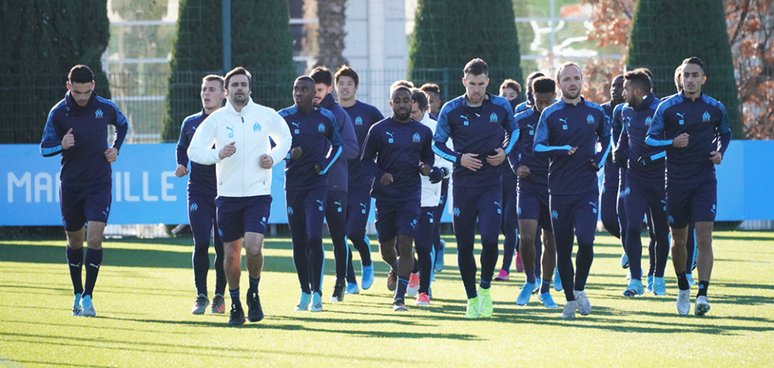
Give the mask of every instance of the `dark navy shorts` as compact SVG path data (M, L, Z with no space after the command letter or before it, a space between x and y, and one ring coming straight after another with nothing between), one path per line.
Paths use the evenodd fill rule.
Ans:
M243 197L225 197L219 196L216 198L217 214L217 221L221 237L224 242L232 242L241 239L246 232L251 232L265 234L267 224L269 218L272 199L271 195L261 195L263 196Z
M546 231L552 232L551 219L551 213L549 205L549 195L547 192L543 193L537 193L536 191L528 189L517 191L517 214L519 220L537 220L540 227Z
M702 222L714 222L715 220L717 201L717 179L712 179L694 183L675 183L671 184L667 183L666 190L666 202L669 225L674 228L685 228L689 223Z
M66 231L71 232L81 230L86 222L93 221L107 223L110 212L112 200L112 184L106 184L98 186L82 188L64 188L60 186L60 206L63 224Z
M418 219L420 215L420 201L412 200L398 200L392 199L388 200L376 199L375 206L375 224L378 235L378 240L381 242L388 241L395 238L398 234L402 234L414 237Z

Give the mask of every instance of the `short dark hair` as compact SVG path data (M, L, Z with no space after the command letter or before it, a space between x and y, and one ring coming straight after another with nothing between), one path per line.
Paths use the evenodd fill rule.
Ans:
M582 70L578 64L574 62L565 62L559 66L556 72L556 77L557 83L560 79L559 76L562 71L566 68L570 66L573 66L577 68L581 74L581 79L582 77Z
M209 74L204 77L203 76L202 83L208 82L215 81L221 82L220 83L222 89L225 85L224 78L218 75L213 74Z
M400 85L395 88L390 90L390 100L392 99L392 95L399 90L405 90L409 95L413 97L413 95L411 89L405 86L401 85Z
M701 68L703 73L705 70L705 64L699 57L693 56L684 60L682 63L683 66L687 64L693 64L697 65Z
M315 83L314 79L308 76L300 76L295 80L296 82L301 81L306 81L312 84L313 85L315 85Z
M624 75L625 80L626 80L633 84L635 88L641 88L645 94L649 93L651 89L652 83L650 78L647 74L643 69L635 69L628 72Z
M441 90L439 85L432 83L425 83L419 88L423 91L427 93L432 92L439 95Z
M332 74L328 68L324 66L318 66L311 71L309 75L315 82L315 84L320 84L320 83L324 84L329 87L332 86L333 77Z
M252 77L249 71L248 71L244 68L240 66L233 69L226 74L225 79L225 83L227 87L230 82L230 80L233 76L238 75L245 75L248 79L248 86L251 86L251 81Z
M338 84L339 78L342 76L344 76L352 78L356 86L360 85L359 84L359 77L355 70L350 67L346 65L344 65L336 72L335 77L335 83Z
M71 83L90 83L94 82L94 75L91 69L85 65L79 64L72 67L68 75L68 81Z
M489 68L487 63L483 60L479 58L475 58L468 62L465 66L463 70L463 75L473 74L474 76L479 75L484 75L488 77Z
M522 88L520 84L516 81L512 79L507 79L503 81L503 82L500 86L500 92L502 92L504 88L509 88L513 90L517 93L521 93L522 92Z
M526 84L528 91L532 91L532 82L536 79L540 77L544 77L545 75L544 73L538 71L530 73L526 80Z
M427 110L429 106L429 98L427 94L423 90L416 88L411 89L412 99L417 105L421 111Z
M532 89L533 93L556 93L556 83L553 79L543 76L535 78L532 82Z

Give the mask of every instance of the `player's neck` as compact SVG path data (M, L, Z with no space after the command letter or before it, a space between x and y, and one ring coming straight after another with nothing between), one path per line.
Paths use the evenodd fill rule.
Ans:
M693 93L690 93L685 90L683 90L682 95L683 93L683 97L684 97L693 101L694 101L700 97L702 93L701 90L699 90Z
M468 97L466 93L465 98L467 106L472 107L479 107L483 105L483 101L487 98L486 94L485 96L481 101L477 102L472 101L469 96Z
M402 120L400 119L395 115L393 115L392 118L395 122L402 124L406 124L410 122L411 122L412 118L410 116L407 118Z
M347 100L339 98L339 102L338 100L339 105L343 108L348 108L354 106L357 100L354 96L350 99L347 99Z
M314 105L310 103L311 104L305 105L301 105L303 106L296 105L297 108L305 114L307 114L307 115L312 113L314 109Z
M211 114L221 108L219 107L214 108L210 109L205 107L203 109L204 114L208 115L212 115Z
M241 113L241 111L247 104L247 102L240 104L236 103L232 101L231 103L236 112Z
M567 104L578 105L581 101L581 99L580 94L579 96L573 99L570 99L564 96L562 96L562 99L565 104Z

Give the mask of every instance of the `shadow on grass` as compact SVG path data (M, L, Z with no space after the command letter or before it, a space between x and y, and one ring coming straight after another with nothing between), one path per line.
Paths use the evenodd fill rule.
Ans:
M226 354L233 358L248 360L254 365L256 352L278 356L294 356L301 353L285 350L263 348L258 344L248 344L243 348L220 346L210 344L168 343L158 341L148 342L134 341L128 342L120 339L79 337L74 343L72 337L65 336L40 335L20 333L8 333L0 332L0 337L8 340L12 339L17 342L35 344L82 349L86 347L93 349L103 349L120 353L130 352L145 353L176 354L187 354L217 358L221 358ZM322 332L336 332L334 331L309 329L302 326L285 325L279 326L274 326L267 324L248 324L237 327L229 327L224 323L217 326L230 329L236 328L247 330L251 328L269 331L273 328ZM316 357L320 359L336 359L343 361L352 357L345 354L337 354L332 351L321 353L303 351L303 355L307 357ZM383 363L384 364L394 364L394 357L377 358L365 355L358 357L358 360ZM413 363L418 365L426 360L414 358L410 356L402 356L401 362ZM390 333L382 334L377 332L363 331L367 337L391 338ZM397 338L405 338L405 334L401 333ZM171 321L157 321L161 322L173 322Z

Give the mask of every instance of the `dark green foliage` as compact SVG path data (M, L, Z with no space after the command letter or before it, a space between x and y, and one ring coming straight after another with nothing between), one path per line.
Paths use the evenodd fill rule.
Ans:
M702 89L703 93L722 102L727 111L734 138L742 138L743 131L732 58L728 37L722 0L688 1L656 0L636 1L626 60L627 68L648 67L654 74L653 83L656 96L672 95L676 90L673 79L675 69L685 59L692 56L698 56L705 64L705 72L707 80Z
M107 47L109 38L109 23L105 0L68 1L64 0L35 0L31 1L4 1L0 7L0 28L3 36L0 40L3 56L0 61L0 143L39 143L49 111L65 95L67 75L71 67L77 64L86 64L95 72L96 94L110 99L108 80L102 69L101 56Z
M523 84L522 70L520 66L521 59L512 1L508 0L496 0L481 2L462 0L418 0L415 27L410 44L408 69L410 78L417 86L429 82L441 85L443 100L447 101L464 93L464 87L461 82L463 68L472 58L480 58L487 62L490 68L490 82L488 91L497 95L499 86L504 79L511 78Z
M267 1L231 0L231 35L232 67L243 66L252 74L252 99L257 103L279 109L292 105L292 83L296 76L292 47L293 43L290 31L288 5L286 0L275 0ZM166 100L168 112L163 121L162 136L163 141L176 141L180 133L180 125L185 117L201 110L201 102L198 97L202 78L209 73L224 75L222 56L222 16L221 1L191 0L181 0L177 35L173 43L168 95Z

